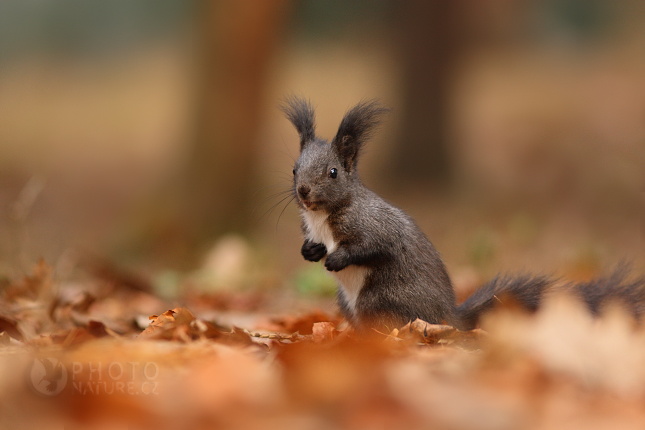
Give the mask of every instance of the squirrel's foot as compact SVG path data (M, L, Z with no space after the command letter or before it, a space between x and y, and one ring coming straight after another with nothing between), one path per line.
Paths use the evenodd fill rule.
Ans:
M325 245L321 243L316 243L309 241L305 241L301 249L301 253L305 260L315 262L319 261L327 254L327 250Z
M346 252L341 249L338 249L327 256L326 260L324 264L327 270L337 272L346 268L349 264L350 266L349 257Z

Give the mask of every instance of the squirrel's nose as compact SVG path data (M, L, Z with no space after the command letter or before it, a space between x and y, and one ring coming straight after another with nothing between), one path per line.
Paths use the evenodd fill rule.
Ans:
M301 198L306 198L310 191L310 187L306 185L302 185L298 187L297 191Z

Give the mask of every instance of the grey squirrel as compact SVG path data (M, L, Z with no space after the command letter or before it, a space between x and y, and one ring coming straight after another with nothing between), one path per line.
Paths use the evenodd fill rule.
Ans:
M307 100L292 96L280 107L295 127L300 137L300 155L293 168L293 193L302 217L302 228L305 238L301 253L306 260L316 262L324 259L324 266L338 280L337 300L341 313L355 329L393 329L419 318L431 323L447 323L463 331L476 328L481 314L493 307L500 297L509 297L528 310L536 311L545 292L559 284L547 276L499 276L483 286L458 307L452 284L440 255L425 235L406 213L387 202L363 185L357 171L357 162L362 148L388 111L376 101L361 102L349 110L343 118L335 137L329 142L316 136L314 110ZM612 276L587 283L567 286L579 295L597 313L601 304L611 299L621 300L638 317L645 309L645 279L629 282L624 281L624 271L618 270Z

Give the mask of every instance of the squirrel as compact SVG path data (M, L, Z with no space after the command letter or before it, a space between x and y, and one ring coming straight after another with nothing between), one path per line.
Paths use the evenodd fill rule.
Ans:
M298 132L300 140L300 155L293 168L293 193L302 218L302 229L305 239L300 252L306 260L313 262L324 260L324 267L333 274L338 282L337 301L341 314L355 330L397 328L419 318L430 323L440 324L444 322L460 330L471 330L477 326L481 315L492 308L501 297L509 297L526 310L536 311L546 291L561 287L560 283L547 276L498 276L480 288L457 307L454 289L444 263L436 249L410 216L400 209L387 202L365 186L358 177L357 164L361 150L389 110L376 101L363 101L347 111L334 138L329 142L315 135L315 114L310 102L302 98L290 97L280 107ZM594 313L598 313L601 304L611 299L621 300L636 317L645 312L645 277L627 284L624 280L624 270L617 270L612 276L567 287L578 294Z

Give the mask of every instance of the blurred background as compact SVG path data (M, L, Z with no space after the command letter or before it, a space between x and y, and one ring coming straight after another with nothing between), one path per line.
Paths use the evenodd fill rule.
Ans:
M275 194L290 187L292 164L298 153L298 137L276 107L290 93L308 97L316 108L319 135L332 138L345 111L359 100L377 98L393 110L363 155L360 169L365 182L382 196L411 214L442 254L459 290L466 291L498 272L535 271L583 279L628 261L641 273L645 266L645 3L640 0L494 0L416 1L274 0L270 1L114 0L110 2L7 0L0 2L0 278L11 279L26 273L41 256L53 267L59 280L75 279L90 271L125 275L170 298L191 288L205 293L226 290L295 291L305 296L330 296L335 286L320 266L302 261L300 225L296 206Z

